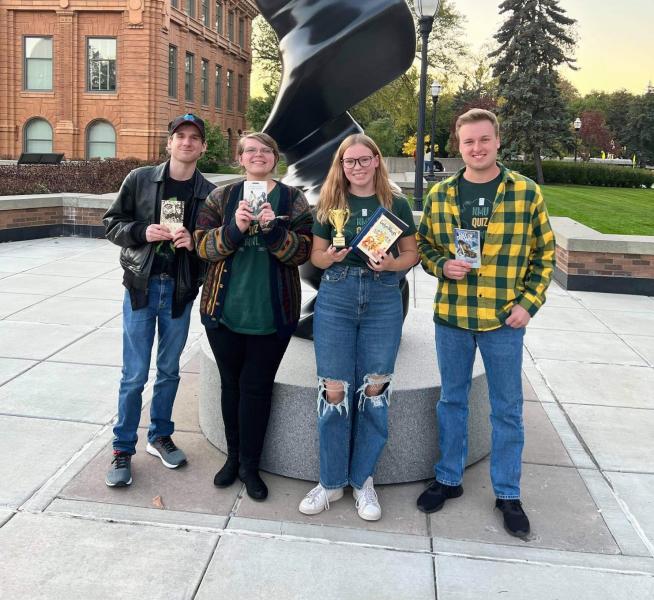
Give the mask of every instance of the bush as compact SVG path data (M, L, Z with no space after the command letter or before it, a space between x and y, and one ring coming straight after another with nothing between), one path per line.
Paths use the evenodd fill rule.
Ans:
M58 165L23 165L19 167L14 165L0 166L0 196L39 194L72 193L104 194L118 191L123 180L130 171L138 167L156 163L132 159L108 159L104 160L76 161L64 162Z
M203 156L204 161L217 164L225 164L229 162L229 150L227 141L222 132L219 124L205 123L205 129L207 149Z
M553 161L542 161L545 184L566 184L611 187L637 188L643 186L650 187L654 182L654 173L645 169L636 169L581 162ZM528 162L507 162L506 165L535 180L536 176L534 163Z

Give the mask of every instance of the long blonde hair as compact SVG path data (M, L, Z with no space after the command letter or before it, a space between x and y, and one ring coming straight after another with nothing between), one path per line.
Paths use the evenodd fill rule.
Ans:
M393 196L401 195L400 188L390 181L388 172L378 146L372 139L364 134L358 133L346 137L335 152L331 166L321 190L316 212L317 220L321 223L327 223L330 209L344 209L348 206L349 182L345 176L341 161L346 150L355 144L361 144L367 147L373 155L379 158L379 166L375 169L374 180L375 193L381 205L390 210L393 202Z

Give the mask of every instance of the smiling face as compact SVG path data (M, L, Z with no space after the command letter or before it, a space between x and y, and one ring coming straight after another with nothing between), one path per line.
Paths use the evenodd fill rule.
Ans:
M276 165L276 157L273 148L265 144L256 138L247 137L242 140L242 153L240 147L238 161L246 173L246 178L250 180L257 180L266 179L270 177Z
M353 194L361 196L372 195L375 193L375 172L379 165L379 156L373 155L373 151L364 144L358 143L351 146L344 151L342 159L342 166L344 174L350 185L350 190ZM349 166L353 159L357 159L353 166ZM369 162L365 167L361 165L362 160L364 163Z
M202 139L199 129L194 124L188 124L180 125L168 139L167 144L167 149L171 157L171 161L175 161L187 164L195 164L206 149L206 144Z
M463 124L458 131L459 145L459 150L466 167L466 173L472 175L472 179L484 181L486 177L495 178L497 169L496 163L500 140L495 131L494 125L490 121L484 120Z

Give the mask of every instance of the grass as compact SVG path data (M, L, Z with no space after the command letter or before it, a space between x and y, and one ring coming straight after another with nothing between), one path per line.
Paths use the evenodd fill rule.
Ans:
M553 216L569 217L604 234L643 235L654 235L654 189L636 189L565 185L547 185L542 188L549 214Z

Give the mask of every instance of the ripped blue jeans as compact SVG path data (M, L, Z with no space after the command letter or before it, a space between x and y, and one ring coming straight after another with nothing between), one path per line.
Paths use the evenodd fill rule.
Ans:
M359 490L373 473L388 436L387 419L394 367L401 337L402 323L402 305L398 273L388 272L376 273L368 269L337 264L332 266L323 273L315 307L314 320L314 343L319 383L318 406L318 425L320 444L320 483L324 488L333 489L350 485ZM331 387L335 384L346 392L341 404L329 404L326 395L326 383ZM374 395L366 394L374 386L382 389Z

